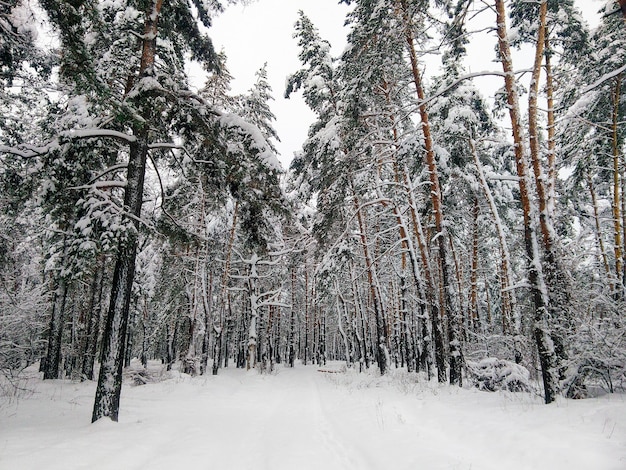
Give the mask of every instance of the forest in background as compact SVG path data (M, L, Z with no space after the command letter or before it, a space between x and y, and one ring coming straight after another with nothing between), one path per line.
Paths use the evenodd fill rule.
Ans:
M40 360L44 379L98 380L92 420L107 416L117 421L123 368L134 358L158 359L189 374L217 374L222 366L271 370L273 365L344 360L351 368L377 367L382 375L394 366L454 385L477 384L485 388L527 389L526 371L541 383L546 404L560 394L581 399L600 385L610 392L624 388L626 376L625 316L626 164L624 153L626 98L622 87L626 70L626 13L615 0L605 1L599 26L591 31L571 1L341 0L350 4L348 46L340 57L330 56L330 46L303 12L295 25L302 67L289 77L285 94L300 93L317 117L288 171L282 171L275 156L271 90L263 67L248 93L232 96L226 56L215 52L209 37L211 18L236 1L199 0L39 1L55 39L53 48L37 47L38 23L29 3L12 0L0 2L0 365L3 393L10 393L12 380L26 367ZM494 37L494 70L485 74L501 78L491 110L473 80L484 73L468 72L466 46L480 29ZM190 89L184 66L193 59L206 69L206 85L197 93ZM511 49L525 48L534 59L529 68L516 68ZM441 59L441 75L424 76L424 62Z

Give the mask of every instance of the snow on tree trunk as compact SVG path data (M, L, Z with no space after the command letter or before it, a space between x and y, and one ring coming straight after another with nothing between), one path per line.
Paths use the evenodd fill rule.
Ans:
M554 401L558 390L557 365L557 360L547 322L548 291L544 280L536 232L535 223L533 219L535 211L532 205L529 189L529 176L527 158L523 138L519 102L515 86L515 78L507 32L504 0L496 0L497 29L500 58L504 70L508 107L513 130L514 147L524 224L524 244L528 261L528 276L533 294L534 309L533 322L534 335L538 350L544 386L545 403L550 403Z
M67 281L62 272L57 281L57 287L54 293L54 297L50 323L49 325L48 344L47 352L44 367L44 379L58 379L60 375L62 341L65 312L65 308L67 296Z
M84 347L82 353L82 359L81 380L93 380L93 370L96 352L100 322L104 272L105 268L104 260L104 256L100 255L95 268L92 284L88 310L89 316L87 320L87 330L85 334Z
M103 417L108 417L114 421L118 421L119 405L122 383L122 373L133 281L134 277L138 240L139 219L141 212L148 145L145 134L140 134L136 142L131 143L127 174L127 183L124 200L124 206L129 213L125 217L131 226L126 233L126 239L121 241L114 270L110 301L104 333L100 370L92 417L92 423Z
M361 245L365 262L370 297L374 311L376 327L376 337L374 341L376 349L376 357L381 375L385 374L389 365L389 356L386 344L386 330L384 309L381 300L380 287L376 270L376 266L370 253L369 244L367 237L367 231L363 214L357 197L353 190L353 200L359 227Z
M248 277L248 288L250 307L250 322L248 330L248 340L247 344L248 348L247 354L246 367L248 370L256 367L258 339L258 321L259 317L258 304L258 280L259 278L257 268L258 256L254 253L248 262L250 265Z
M450 384L461 384L461 354L458 327L459 322L458 312L453 306L448 265L447 263L446 236L444 228L444 220L442 196L439 181L439 176L435 154L434 145L429 120L429 116L415 46L415 41L412 24L412 20L409 15L409 9L406 1L402 0L398 2L400 18L402 22L411 65L411 74L419 103L420 125L423 134L426 160L430 181L430 197L432 205L432 210L435 221L435 240L437 244L441 277L441 289L443 297L441 304L441 313L448 317L448 327L450 378Z

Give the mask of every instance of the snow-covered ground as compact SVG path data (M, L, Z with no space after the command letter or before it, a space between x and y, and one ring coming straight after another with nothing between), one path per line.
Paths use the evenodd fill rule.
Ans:
M25 388L17 399L0 398L0 470L58 469L130 469L293 470L373 469L554 470L626 470L626 395L617 394L579 401L561 399L550 407L542 404L541 398L524 393L491 393L420 382L400 370L382 378L372 373L341 372L338 363L321 372L315 366L283 368L266 375L234 369L222 370L218 376L191 377L172 372L161 381L136 387L127 382L123 388L119 424L105 419L90 425L95 384L66 381L41 381L36 377L21 383Z

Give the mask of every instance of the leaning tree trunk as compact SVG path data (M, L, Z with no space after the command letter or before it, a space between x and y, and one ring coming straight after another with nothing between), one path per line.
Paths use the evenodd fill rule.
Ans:
M528 261L528 276L533 295L534 311L533 319L535 340L537 345L544 386L545 402L550 403L554 401L558 390L557 365L557 359L547 323L548 291L544 280L534 219L534 211L530 197L529 184L530 179L521 123L519 101L515 86L515 79L508 38L504 0L496 0L497 29L500 58L505 76L505 85L508 107L513 130L514 150L519 183L520 197L523 212L524 232L524 244Z
M488 183L484 170L480 161L474 140L470 138L469 143L478 175L479 182L489 206L495 225L499 243L501 256L501 290L502 330L505 335L513 331L514 339L514 357L517 364L521 363L522 357L520 341L519 339L521 320L518 313L517 300L514 288L513 269L509 250L503 223L500 217L496 203Z
M374 344L376 345L376 357L381 375L385 374L388 368L388 353L386 345L386 330L384 310L381 301L380 288L377 277L376 266L372 258L368 243L365 222L362 210L355 192L353 191L353 201L355 208L359 229L359 235L364 258L366 266L366 271L371 302L374 310L376 326L376 336Z

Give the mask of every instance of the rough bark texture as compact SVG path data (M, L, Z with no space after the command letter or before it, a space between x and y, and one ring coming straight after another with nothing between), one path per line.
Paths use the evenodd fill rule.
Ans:
M550 336L547 324L547 308L548 304L547 289L544 283L538 244L532 216L532 210L529 187L529 174L525 151L518 96L515 85L515 79L507 33L504 0L496 0L497 25L498 43L501 61L505 75L505 86L510 117L513 130L514 147L524 225L524 242L528 263L528 276L531 286L534 305L534 334L538 349L544 386L545 402L550 403L555 400L558 387L558 381L556 375L557 363L552 340Z
M448 316L448 328L450 376L450 384L461 384L461 351L457 328L458 322L458 314L453 307L449 285L450 277L447 262L446 237L444 227L443 207L433 140L429 122L429 114L427 109L421 75L420 75L411 21L408 15L407 1L400 1L399 4L401 17L404 27L405 38L410 58L412 76L418 99L422 133L423 133L427 167L429 172L432 209L435 221L435 235L438 251L440 265L442 298L441 306L441 314Z
M620 151L618 135L619 123L619 107L621 92L621 88L622 74L618 74L614 90L613 97L612 130L612 146L613 168L613 199L612 204L614 232L615 273L617 280L618 291L616 293L617 296L623 296L624 279L622 279L623 271L623 250L622 241L621 218L620 173Z
M376 329L376 336L374 344L376 345L376 356L381 376L386 373L388 366L387 362L386 335L386 329L384 315L384 310L380 298L379 288L376 271L376 267L369 251L365 221L357 197L354 195L354 203L359 227L361 243L366 266L367 277L370 296L375 315Z
M145 136L131 145L124 202L124 206L132 217L129 222L133 226L129 229L126 239L121 244L116 261L112 283L112 289L106 324L103 336L103 345L100 370L92 418L92 423L103 417L109 417L114 421L118 421L119 404L122 382L122 373L126 342L126 337L137 249L138 227L138 220L141 214L145 171L148 148Z
M126 238L120 244L113 275L111 296L103 338L102 358L92 418L92 423L103 417L108 417L114 421L118 421L119 405L122 382L122 373L125 350L130 304L138 243L138 233L143 197L146 163L149 148L148 143L147 126L150 110L146 110L146 123L135 124L134 135L136 140L130 144L129 160L127 168L127 181L124 199L124 207L127 212L125 219L130 226ZM139 78L153 74L156 46L158 20L163 0L155 0L146 14Z
M58 282L57 288L54 293L53 305L49 327L48 341L48 345L44 368L44 380L51 379L58 379L60 374L61 352L66 300L67 296L67 282L64 277L60 276Z
M83 357L81 376L81 380L93 380L93 372L97 346L100 324L102 296L104 283L103 282L105 268L104 257L101 256L95 271L94 280L95 292L92 293L90 316L87 326L86 339L86 345Z

